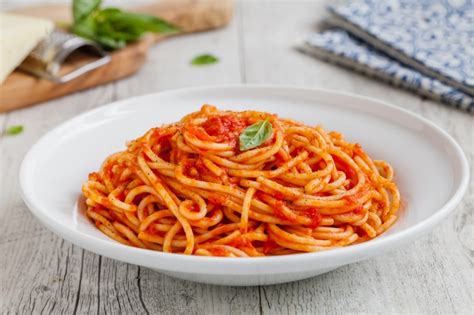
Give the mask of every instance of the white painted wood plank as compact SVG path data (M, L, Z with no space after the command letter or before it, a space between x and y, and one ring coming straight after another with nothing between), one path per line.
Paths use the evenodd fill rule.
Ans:
M236 20L230 25L223 29L214 31L180 36L164 40L151 49L145 66L140 70L138 74L117 82L117 94L119 98L152 93L163 90L205 85L227 84L240 83L240 69L237 30ZM211 53L220 59L218 63L205 66L194 66L190 63L193 57L204 53Z
M77 296L81 274L81 266L83 251L54 235L39 223L29 212L20 197L18 178L19 167L24 155L31 145L43 134L54 126L84 110L111 100L113 87L109 85L104 87L43 104L33 108L24 109L5 115L8 125L20 124L25 126L24 132L16 136L4 137L0 140L0 251L0 280L2 290L0 303L2 312L21 313L40 313L73 312L76 306ZM71 157L72 165L77 157Z

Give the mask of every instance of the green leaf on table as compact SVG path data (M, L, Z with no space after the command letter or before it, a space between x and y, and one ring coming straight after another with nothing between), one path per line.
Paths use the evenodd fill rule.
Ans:
M88 16L101 5L101 0L73 0L73 13L74 23L76 23L80 21Z
M218 58L210 54L201 54L203 55L196 56L196 57L192 59L191 64L194 65L206 65L216 63L220 60Z
M241 133L239 138L240 142L240 150L243 151L255 148L257 147L269 139L273 132L273 128L271 123L266 120L262 120L264 121L259 121L253 124L248 127Z
M13 125L15 126L11 126L6 129L5 132L6 135L15 135L19 134L23 132L24 128L22 125Z

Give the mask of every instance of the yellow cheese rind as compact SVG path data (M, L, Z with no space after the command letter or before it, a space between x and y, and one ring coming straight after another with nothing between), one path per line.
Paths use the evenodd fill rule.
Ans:
M54 25L53 21L33 17L4 13L0 12L0 84L4 81L9 74L22 62L41 40L47 36L54 29Z

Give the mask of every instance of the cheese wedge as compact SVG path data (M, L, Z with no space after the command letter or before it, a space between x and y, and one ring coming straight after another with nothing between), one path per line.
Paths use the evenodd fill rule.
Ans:
M31 17L0 12L0 85L4 81L9 74L22 62L41 40L47 36L54 29L54 23L48 20Z

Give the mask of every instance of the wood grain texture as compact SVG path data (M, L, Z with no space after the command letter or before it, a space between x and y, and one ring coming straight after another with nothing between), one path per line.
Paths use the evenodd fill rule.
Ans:
M311 31L324 16L324 1L245 1L238 4L237 17L227 29L169 40L151 50L147 66L130 78L30 108L0 115L0 128L15 124L25 124L25 132L17 137L0 137L0 313L90 314L123 313L152 314L303 314L380 313L467 314L473 311L474 199L474 185L472 181L466 196L454 214L431 233L412 244L383 256L343 267L319 277L292 283L272 286L241 288L204 285L174 279L151 270L108 259L83 250L55 236L32 217L20 197L17 176L19 164L29 147L45 132L74 115L114 100L166 89L198 85L245 82L279 84L331 88L383 99L422 115L447 131L458 141L467 154L473 174L474 148L474 122L472 116L431 101L427 101L409 93L298 53L291 46ZM213 52L222 61L210 67L191 67L188 62L195 54Z
M218 28L227 24L232 17L233 11L233 0L162 0L149 2L145 4L128 3L127 10L134 12L158 16L177 25L183 32L192 32L203 31ZM72 21L71 11L68 1L64 4L33 4L19 8L13 11L19 14L29 15L61 22L68 22ZM121 1L117 4L123 5L127 5L126 1Z
M158 41L166 40L170 36L161 36L149 34L138 41L128 45L122 49L110 52L110 62L90 72L86 75L61 84L33 76L21 71L15 71L7 77L6 81L0 85L0 112L4 112L35 104L41 102L124 78L135 73L142 67L147 57L150 47ZM176 25L182 32L175 34L180 36L189 33L209 30L225 26L232 17L233 0L165 0L156 3L143 6L131 7L133 11L159 16ZM29 15L63 22L70 20L70 5L57 5L40 5L14 10L14 13ZM69 73L87 63L94 61L96 57L85 55L80 58L70 58L61 66L61 73Z

